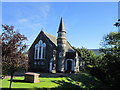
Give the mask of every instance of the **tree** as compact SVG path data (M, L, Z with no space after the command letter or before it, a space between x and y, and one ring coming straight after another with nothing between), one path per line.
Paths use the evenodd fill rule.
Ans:
M120 32L112 32L105 36L103 42L102 42L102 48L101 49L102 52L104 52L105 54L109 56L108 58L109 58L110 62L115 62L115 60L118 60L119 61L119 58L120 58ZM110 56L112 56L111 58ZM112 57L114 57L112 58ZM114 58L114 59L113 59Z
M105 68L101 68L107 75L105 80L107 81L105 82L109 82L108 84L109 86L113 86L114 87L119 86L120 82L119 84L120 80L120 32L111 32L105 36L104 37L102 44L101 52L105 53L104 54L104 57L102 59L102 67L103 67ZM119 27L118 25L115 27Z
M120 27L120 19L117 20L119 21L114 24L116 27Z
M26 53L25 55L27 46L24 41L28 39L23 35L22 36L19 32L15 31L14 32L14 28L13 26L3 25L2 26L3 32L1 36L2 44L2 62L3 74L10 74L11 77L10 82L10 87L11 89L13 78L13 76L16 71L20 69L24 69L27 68L28 65L27 64L28 59Z
M85 61L85 65L86 67L90 66L94 67L96 62L96 57L97 57L94 52L83 47L80 49L81 48L77 48L75 49L79 52L79 56L83 59L81 60ZM75 47L74 46L74 48L75 48Z

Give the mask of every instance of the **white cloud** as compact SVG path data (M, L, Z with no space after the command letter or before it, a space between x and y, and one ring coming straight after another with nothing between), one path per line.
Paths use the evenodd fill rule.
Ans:
M50 10L50 6L46 5L47 6L42 7L41 11L42 11L43 14L46 18L48 15Z
M33 22L32 20L23 18L21 19L20 20L19 18L18 23L24 27L24 26L34 30L35 28L43 26L40 22Z
M20 23L25 23L29 22L29 20L24 18L20 19L17 21Z
M38 7L38 5L33 7L32 9L34 10L35 9L34 13L35 11L35 14L28 15L30 16L28 17L24 17L17 20L19 21L17 21L20 25L25 26L31 29L40 28L44 28L44 26L46 23L48 18L47 18L49 14L50 10L50 5L45 3L46 4L40 4ZM36 12L37 10L38 12L39 13Z
M45 6L44 4L38 7L37 8L40 13L40 15L42 18L46 18L49 14L50 10L50 6L46 4Z

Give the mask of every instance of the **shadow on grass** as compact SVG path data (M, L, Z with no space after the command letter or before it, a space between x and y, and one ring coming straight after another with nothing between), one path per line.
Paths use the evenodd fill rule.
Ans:
M89 74L88 74L82 73L84 74L81 74L77 76L70 77L71 80L72 78L72 80L77 82L81 82L81 87L88 88L102 88L103 87L103 83L101 81L94 77Z
M33 82L29 82L24 80L13 80L13 82L20 83L31 83ZM8 81L10 81L9 79Z
M86 74L82 73L84 74L75 75L67 77L66 76L67 81L62 80L61 82L61 80L57 81L58 80L54 81L51 81L57 84L59 84L59 86L54 88L76 88L83 89L98 88L103 88L103 85L101 81L94 77L89 74Z
M47 78L50 80L45 79L45 81L43 78L44 81L39 81L42 82L48 82L46 83L52 82L57 84L59 85L53 88L57 88L55 89L59 88L57 89L62 88L73 88L71 89L75 88L84 89L99 88L103 88L104 85L103 84L101 81L94 77L89 74L85 73L81 73L83 74L79 74L75 75L76 74L69 76L66 77L62 76L63 77L65 78L58 79L58 80L54 78L60 78L61 76L59 77L51 77L53 78L51 79L48 78L52 78L50 77L45 77ZM32 82L27 82L23 80L18 80L20 79L16 80L14 78L13 82L20 83L30 83ZM40 79L42 80L42 78ZM9 79L8 81L10 81Z
M51 81L57 84L59 84L59 86L57 87L54 88L80 88L80 86L76 85L71 82L67 82L63 80L62 81L60 80L56 81Z

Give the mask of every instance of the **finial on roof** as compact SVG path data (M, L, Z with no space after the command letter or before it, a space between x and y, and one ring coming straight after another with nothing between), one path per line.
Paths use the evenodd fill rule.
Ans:
M41 32L44 32L43 28L41 28Z
M42 27L40 33L43 33L44 32L43 29Z
M64 31L65 33L64 22L62 16L61 18L59 27L58 32L63 32Z

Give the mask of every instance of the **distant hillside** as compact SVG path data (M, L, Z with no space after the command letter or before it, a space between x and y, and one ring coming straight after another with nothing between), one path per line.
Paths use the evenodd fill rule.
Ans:
M92 51L97 55L100 55L101 54L99 50L100 49L88 49Z

